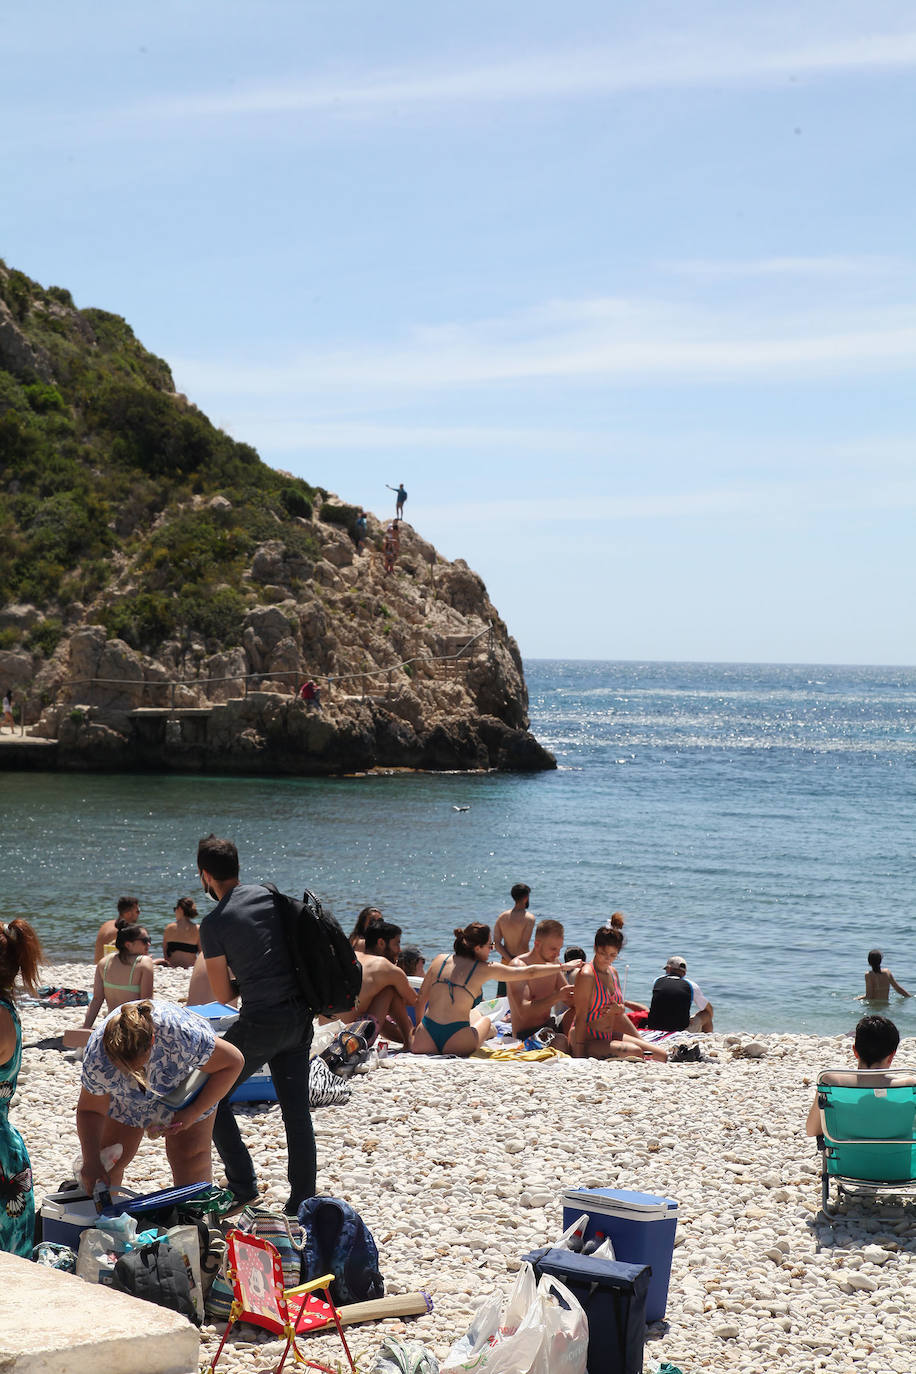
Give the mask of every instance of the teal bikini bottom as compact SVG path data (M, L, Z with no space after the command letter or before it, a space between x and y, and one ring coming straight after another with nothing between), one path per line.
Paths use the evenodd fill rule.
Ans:
M438 1052L443 1054L444 1046L455 1033L469 1026L469 1021L461 1021L450 1023L438 1023L432 1020L427 1016L423 1016L421 1023L434 1043Z

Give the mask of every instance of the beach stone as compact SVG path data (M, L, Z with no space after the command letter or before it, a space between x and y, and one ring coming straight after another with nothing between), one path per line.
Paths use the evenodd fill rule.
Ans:
M739 1334L739 1327L734 1324L724 1324L715 1328L715 1335L722 1340L736 1339Z

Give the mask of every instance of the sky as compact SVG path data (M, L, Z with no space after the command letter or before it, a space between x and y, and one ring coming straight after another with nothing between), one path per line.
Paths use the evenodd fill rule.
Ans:
M916 255L913 230L916 13L907 3L716 0L435 0L213 0L72 4L34 0L4 13L0 94L0 257L45 284L69 287L77 303L123 314L146 346L170 362L178 389L266 460L386 517L394 509L386 484L405 483L407 520L448 558L463 557L480 575L525 657L906 664L916 662L913 628Z

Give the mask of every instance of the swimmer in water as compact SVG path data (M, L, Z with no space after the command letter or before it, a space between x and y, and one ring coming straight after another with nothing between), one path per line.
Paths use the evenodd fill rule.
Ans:
M888 1002L891 987L903 997L908 998L912 995L899 984L890 970L882 968L882 951L874 949L868 952L869 971L865 972L865 993L855 999L870 1002Z

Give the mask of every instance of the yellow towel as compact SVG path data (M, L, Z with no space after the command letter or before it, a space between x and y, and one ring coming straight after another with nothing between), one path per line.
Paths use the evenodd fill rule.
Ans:
M484 1044L470 1057L478 1057L498 1062L517 1062L522 1061L535 1062L568 1057L565 1053L556 1049L551 1046L543 1047L537 1050L524 1050L520 1043L517 1048L501 1048Z

